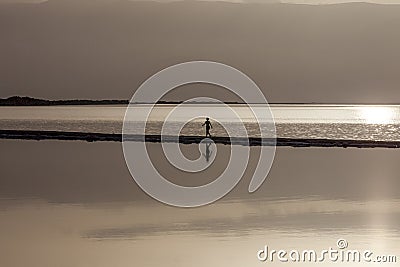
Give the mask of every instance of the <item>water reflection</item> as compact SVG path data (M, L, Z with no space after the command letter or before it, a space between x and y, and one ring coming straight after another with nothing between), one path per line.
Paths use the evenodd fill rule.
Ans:
M260 232L278 232L282 234L287 234L300 232L317 232L321 234L338 233L345 231L357 234L361 229L365 231L374 231L378 229L388 229L395 236L400 239L400 228L397 222L400 218L400 200L371 201L363 202L340 200L311 198L293 199L267 199L224 201L212 205L201 210L183 210L156 206L136 207L127 205L126 209L136 213L144 214L148 213L165 214L165 208L173 219L161 218L156 222L151 220L139 223L135 222L128 226L99 229L89 231L84 234L85 238L102 239L142 239L151 236L178 234L189 234L213 237L235 237L256 235ZM373 217L381 219L379 223L366 219Z
M366 123L371 124L387 124L394 123L396 119L396 110L392 108L386 107L373 106L371 107L364 107L360 108L360 117L364 119Z
M77 205L67 204L54 204L31 200L16 206L9 202L6 209L1 209L0 218L2 261L9 266L16 262L18 266L51 266L55 265L70 266L94 265L99 266L204 266L204 264L222 266L259 266L255 253L266 245L272 248L289 250L294 249L302 250L309 249L320 250L335 246L337 238L345 238L352 249L369 250L382 254L398 255L400 248L400 228L398 222L400 218L400 200L374 201L360 202L310 198L308 199L265 199L238 201L222 201L200 209L185 209L173 208L154 203L110 203ZM342 262L338 266L353 266ZM276 267L281 263L267 263ZM377 222L375 218L380 218L382 222Z
M400 140L399 126L400 122L400 105L387 106L315 105L275 105L271 108L275 118L277 136L284 138L317 138L340 139L352 139L394 141ZM106 133L121 133L122 123L125 107L77 107L0 107L0 129L70 131ZM173 109L174 105L160 105L156 107L157 115L152 122L147 122L147 134L159 134L162 126L162 119ZM249 136L260 136L258 126L251 118L245 108L237 104L234 109L242 116ZM204 132L200 126L203 122L195 120L186 124L181 133L183 135L196 135L203 136ZM226 136L226 132L220 124L215 123L213 130L215 136ZM197 105L195 110L206 113L209 107ZM267 132L270 127L268 123L262 122L261 125ZM136 124L141 122L132 122L132 129L141 129ZM240 136L240 132L233 132L234 136ZM180 124L171 123L171 126L175 127ZM132 133L143 134L138 130L137 132L133 130ZM269 131L269 136L263 137L271 137L274 133ZM188 109L194 109L189 104ZM256 108L263 109L262 105ZM233 123L226 118L229 124ZM177 133L172 131L173 135ZM231 125L234 129L235 125Z
M212 144L211 142L206 142L205 145L205 153L202 153L202 154L205 159L207 163L210 162L210 159L213 152L211 148L210 148Z
M0 178L0 248L1 264L5 266L158 266L260 266L255 253L266 245L279 249L324 249L335 245L337 238L346 238L353 249L371 249L381 254L388 253L397 255L400 250L400 182L398 178L400 154L397 150L379 149L306 149L279 148L269 177L260 190L253 194L248 194L247 187L252 173L247 173L237 187L223 199L209 206L192 209L175 208L160 204L143 193L132 180L124 164L120 144L114 143L97 143L36 141L1 141L0 161L2 165L2 174ZM190 178L172 171L159 162L165 172L180 182L191 183ZM218 154L226 155L229 146L218 146ZM204 179L208 171L192 179ZM217 154L215 160L218 166L223 166ZM148 148L157 152L154 143ZM198 152L198 146L188 146L194 150ZM215 173L219 173L219 168L210 170ZM352 266L341 263L337 266Z

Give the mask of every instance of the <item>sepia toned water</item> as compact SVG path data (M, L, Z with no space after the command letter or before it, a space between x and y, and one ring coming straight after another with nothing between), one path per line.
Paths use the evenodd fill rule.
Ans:
M400 149L300 148L278 147L271 171L263 185L255 193L249 194L247 189L257 162L254 156L259 148L251 147L250 163L238 185L227 196L212 204L197 208L176 208L162 204L145 194L133 180L126 166L120 143L106 142L0 140L0 266L28 266L32 267L55 266L87 266L106 267L157 266L176 267L225 266L229 267L252 266L400 266ZM398 106L329 107L273 107L278 136L398 140ZM2 108L0 110L0 129L25 129L106 132L120 132L125 107L26 107ZM258 261L257 252L267 246L272 250L314 250L318 252L337 247L338 239L345 239L350 250L373 251L373 260L380 256L396 256L396 262L387 263L329 262L300 262ZM202 172L190 174L174 169L161 154L160 144L148 144L149 153L159 172L175 183L190 186L208 183L221 173L229 159L229 146L219 145L214 163ZM201 157L197 145L182 145L182 151L189 158ZM160 121L170 107L160 107L161 117L154 117L149 131L159 131ZM199 119L182 130L190 134L203 134ZM243 116L246 123L250 129L253 121ZM219 133L216 125L213 133Z
M276 136L286 138L317 138L367 140L396 141L400 140L400 106L332 105L272 105L271 109L276 127ZM0 129L45 130L108 133L121 133L126 106L55 106L53 107L0 107ZM232 124L233 119L228 116L224 117L224 109L210 104L186 104L180 114L192 113L201 117L188 122L182 130L174 127L174 121L168 125L170 129L166 129L165 133L187 135L204 135L204 130L201 125L204 119L208 115L211 108L215 111L220 109L222 120L220 124L214 121L212 133L215 136L227 136L226 132L221 124ZM159 134L166 116L177 106L174 105L157 105L147 121L147 134ZM232 105L233 109L237 112L249 135L255 137L260 135L258 127L249 109L243 105ZM134 124L143 122L145 115L141 110L140 105L137 106L137 114L133 121L132 133L136 133ZM267 137L275 136L270 126L271 121L260 121L260 127L266 128ZM259 105L251 105L256 110L266 110L265 106ZM179 115L174 118L178 127ZM234 129L237 125L231 125Z
M224 198L210 205L197 208L175 208L160 203L146 195L135 183L127 170L119 143L91 143L75 141L30 141L2 140L0 154L1 169L0 184L0 266L96 266L100 267L113 266L200 266L283 266L280 262L260 262L257 258L257 252L267 246L276 250L322 250L336 247L337 239L346 239L350 249L374 251L374 256L389 255L400 256L400 164L400 152L394 149L278 148L274 164L266 181L256 193L248 194L247 189L252 173L247 171L237 187ZM191 177L173 170L161 161L156 165L176 183L193 184L211 179L223 168L229 146L219 145L216 165ZM325 266L363 266L366 264L341 262L334 263L326 262L310 264ZM372 266L399 266L399 262L383 264L367 263ZM199 151L195 145L185 145L185 151ZM289 265L310 266L308 262L296 262ZM149 144L149 149L157 153L157 144ZM255 162L251 161L250 167L254 167Z

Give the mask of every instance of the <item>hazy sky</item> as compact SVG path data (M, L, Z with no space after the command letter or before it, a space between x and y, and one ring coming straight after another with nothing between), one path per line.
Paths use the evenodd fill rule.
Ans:
M267 2L278 2L291 3L312 4L327 4L340 3L361 2L366 2L384 4L400 4L400 0L223 0L221 1L234 2L260 2L258 3ZM0 3L15 3L19 2L26 3L34 3L43 2L47 0L0 0ZM156 0L159 2L169 2L174 1L176 0ZM109 0L112 1L114 0Z
M400 4L400 0L357 0L359 1L355 0L283 0L280 2L293 3L313 4L327 4L340 3L359 2L366 2L384 4Z
M257 83L271 102L365 103L400 103L400 55L398 51L400 40L398 32L400 25L400 5L380 5L358 4L313 6L307 5L273 4L242 4L184 1L166 4L161 3L117 1L109 5L92 5L90 1L97 2L114 0L70 0L52 0L45 4L16 6L3 4L0 8L0 97L19 95L50 99L128 99L144 80L161 69L179 63L195 60L209 60L224 63L243 71ZM184 87L174 95L170 94L168 100L179 100L205 95L229 101L235 100L224 91L218 91L211 87L201 89Z

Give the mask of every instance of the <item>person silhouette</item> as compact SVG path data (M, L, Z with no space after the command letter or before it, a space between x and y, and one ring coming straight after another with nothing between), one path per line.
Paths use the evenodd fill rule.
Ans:
M206 135L204 136L209 137L211 138L210 129L212 129L212 127L211 122L210 122L208 117L207 117L205 122L201 125L204 126L205 124Z

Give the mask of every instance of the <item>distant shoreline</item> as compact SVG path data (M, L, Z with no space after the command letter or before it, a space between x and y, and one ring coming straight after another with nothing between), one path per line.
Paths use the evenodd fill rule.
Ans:
M107 100L109 99L101 100L73 99L69 100L50 100L34 98L30 97L13 96L8 98L0 98L0 106L6 106L10 107L15 106L63 106L84 105L88 106L111 105L128 105L130 100ZM400 103L328 103L306 102L275 102L273 103L268 103L271 105L322 105L320 106L329 105L336 105L340 106L353 105L400 105ZM176 105L181 104L185 101L159 101L155 104L165 104ZM219 102L204 102L188 101L187 104L214 104ZM225 104L245 104L245 103L232 101L226 101ZM152 104L154 103L141 102L135 104ZM247 103L248 104L263 104L261 103Z
M29 97L14 96L4 99L0 99L0 106L51 106L74 105L128 105L130 100L87 100L83 99L61 100L52 100L40 99ZM157 104L179 104L183 103L183 101L158 101ZM216 103L214 102L190 102L190 101L186 103L199 103L203 104ZM239 102L223 102L229 104L242 104ZM151 103L141 102L136 104L153 104Z
M72 105L128 105L130 101L126 100L77 100L79 99L73 100L50 100L40 99L28 97L13 96L5 99L0 99L0 106L49 106Z
M263 138L252 137L248 138L242 137L217 137L211 138L216 144L231 145L268 146L305 147L327 147L350 148L400 148L400 141L382 141L360 140L317 139L275 138ZM71 140L91 142L122 142L122 134L93 133L87 132L72 132L50 131L11 130L0 130L0 139L23 140L55 140L66 141ZM178 142L184 144L198 144L205 138L202 136L178 136L178 140L176 136L163 136L163 142L166 143L170 142L174 143ZM133 135L125 135L123 139L134 142L142 142L161 143L161 135Z

